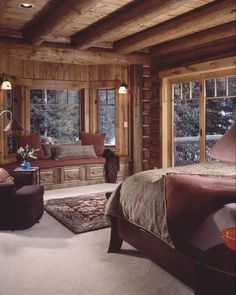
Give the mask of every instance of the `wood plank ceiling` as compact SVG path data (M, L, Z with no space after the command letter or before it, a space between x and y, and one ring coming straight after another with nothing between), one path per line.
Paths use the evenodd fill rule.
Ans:
M170 0L166 1L160 0L41 0L26 0L35 6L31 9L23 9L18 6L23 1L13 0L0 0L0 53L19 57L24 59L70 63L97 64L117 63L132 64L148 64L154 55L159 61L185 50L194 50L200 47L221 42L233 44L235 40L235 0Z

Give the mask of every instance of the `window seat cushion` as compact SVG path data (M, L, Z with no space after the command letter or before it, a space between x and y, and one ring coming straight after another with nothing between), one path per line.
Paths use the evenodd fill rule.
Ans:
M39 166L41 170L42 169L46 169L59 167L70 166L80 165L99 164L105 164L105 158L103 157L99 157L99 156L95 158L82 158L74 159L76 158L70 159L61 159L57 160L49 159L39 159L31 161L31 165L34 166ZM14 162L15 163L11 163L3 165L1 166L9 172L13 171L16 167L20 166L20 163Z

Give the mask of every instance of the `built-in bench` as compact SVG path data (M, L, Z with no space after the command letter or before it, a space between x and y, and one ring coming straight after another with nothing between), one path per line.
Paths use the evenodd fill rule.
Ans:
M52 189L86 185L92 184L105 183L105 175L104 166L106 161L104 157L98 157L96 158L89 158L67 159L61 159L57 160L51 159L39 159L31 161L31 165L39 167L39 182L43 185L45 189ZM117 177L117 181L122 181L128 176L129 172L129 157L119 157L119 169ZM0 165L10 173L16 168L20 166L20 162L8 163L10 164Z
M59 188L92 184L101 183L105 182L105 174L104 172L105 158L101 157L95 158L65 159L56 160L50 159L39 159L31 161L31 166L37 166L40 168L40 172L39 181L43 185L45 189L52 189ZM1 166L9 172L13 171L20 164L16 162L8 164Z

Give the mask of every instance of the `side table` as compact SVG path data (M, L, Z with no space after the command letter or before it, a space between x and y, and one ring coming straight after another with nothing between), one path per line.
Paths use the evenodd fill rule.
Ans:
M15 168L11 173L12 176L15 177L18 188L19 186L35 184L40 184L40 167L33 166L27 169L28 170L23 169L20 167Z
M226 247L224 243L221 243L211 248L204 253L202 257L201 261L197 262L196 267L196 286L195 295L232 295L236 294L236 253L230 250Z

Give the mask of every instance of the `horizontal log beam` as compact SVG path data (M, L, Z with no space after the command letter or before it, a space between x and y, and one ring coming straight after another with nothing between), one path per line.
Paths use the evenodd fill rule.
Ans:
M236 38L236 30L235 25L236 25L235 21L233 21L210 29L199 32L171 41L163 43L154 47L150 50L151 55L156 56L158 56L172 53L192 48L201 46L205 44L226 38L235 36Z
M12 77L13 82L14 80L14 85L17 85L30 87L34 84L34 88L40 87L45 87L45 89L80 89L92 87L97 88L110 88L114 87L118 88L120 84L120 80L92 81L75 81L55 80L48 80L36 79L18 78Z
M200 31L222 24L235 20L235 0L223 0L221 1L217 1L196 9L189 13L184 14L169 21L167 21L151 28L121 40L114 43L114 49L118 52L124 53L128 53L139 50L143 48L166 42L172 40Z
M81 51L71 48L66 44L60 44L46 43L47 46L33 46L25 43L21 40L12 38L8 38L0 37L0 53L7 55L14 56L23 59L35 61L56 62L60 63L79 64L137 64L150 65L151 58L146 53L138 54L130 54L126 55L118 54L108 49L93 49L85 51Z
M168 69L181 66L187 66L192 64L206 61L213 60L225 57L228 57L236 55L235 38L228 38L214 42L212 42L206 45L198 47L194 49L187 50L183 50L180 52L173 54L162 55L157 57L153 58L153 63L159 70Z
M49 9L44 13L40 12L40 18L37 14L35 17L23 30L24 39L30 43L34 45L40 45L44 40L48 34L53 32L54 30L58 30L64 27L66 24L71 23L71 19L76 16L77 18L86 12L95 5L101 1L97 0L67 0L65 1L59 1L57 5L53 9Z
M89 28L75 34L72 38L72 43L76 48L81 49L86 49L95 45L102 41L109 40L114 34L124 30L124 26L128 30L132 28L134 25L141 24L145 24L145 20L149 18L157 18L164 14L166 14L170 11L180 7L188 4L190 0L171 0L167 1L157 0L150 0L146 1L141 1L130 4L110 16L97 24L96 23ZM196 2L200 2L197 0L193 0L190 2Z

